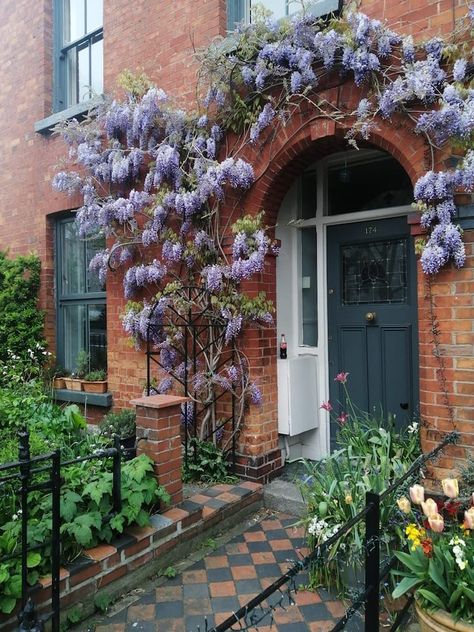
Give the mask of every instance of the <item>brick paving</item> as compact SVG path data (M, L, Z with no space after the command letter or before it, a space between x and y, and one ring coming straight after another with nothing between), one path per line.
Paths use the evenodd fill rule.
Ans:
M96 632L194 632L206 630L206 620L209 629L221 622L269 585L289 568L289 564L307 553L302 528L294 528L295 518L281 514L276 514L250 527L191 566L181 574L145 594L131 605L102 621L95 628ZM288 599L284 598L285 609L279 607L275 609L273 626L268 614L258 625L259 632L326 632L332 629L338 619L344 612L344 605L323 591L298 590L295 596L296 605L288 605ZM308 581L307 573L300 573L296 579L296 585L305 585ZM282 596L278 593L269 598L269 603L276 603Z

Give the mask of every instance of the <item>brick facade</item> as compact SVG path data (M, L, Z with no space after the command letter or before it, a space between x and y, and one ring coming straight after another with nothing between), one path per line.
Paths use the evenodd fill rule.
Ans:
M34 123L52 113L52 1L40 0L33 11L28 0L0 4L2 90L0 94L0 159L0 249L9 249L11 256L35 250L43 260L41 304L46 310L46 333L53 351L55 342L53 225L55 216L80 204L53 192L49 182L66 150L56 137L34 133ZM116 76L124 69L143 71L172 95L178 95L183 104L193 103L197 68L192 52L225 32L225 0L181 0L162 4L151 12L149 2L138 0L132 6L124 0L104 0L104 45L105 91L114 92ZM440 343L446 369L446 381L451 414L447 408L440 387L438 359L433 356L432 329L423 274L419 271L420 391L421 413L432 424L424 439L427 449L436 440L434 430L449 430L454 422L463 435L461 445L451 449L450 455L438 464L440 474L452 467L454 458L462 457L471 446L474 427L473 294L474 236L465 232L470 257L463 271L446 270L432 283L434 309L440 326ZM303 166L345 146L344 130L329 122L311 121L303 109L271 146L260 148L255 172L262 176L252 191L241 200L247 213L266 209L269 225L274 225L280 202ZM253 376L262 384L265 405L249 412L239 446L241 470L252 478L265 480L279 466L276 391L276 330L250 330L244 336ZM394 29L423 38L451 33L468 8L466 0L362 0L361 9L373 17L386 20ZM142 393L145 377L145 355L134 350L123 336L119 316L125 303L118 275L107 282L107 312L109 389L114 393L114 407L120 408ZM404 121L395 119L389 124L382 124L371 140L372 144L391 153L401 163L413 181L426 170L426 148L421 137L411 134ZM251 291L265 290L270 299L276 298L275 259L269 256L265 272L248 286ZM351 84L327 87L327 98L348 105L358 102L359 90Z

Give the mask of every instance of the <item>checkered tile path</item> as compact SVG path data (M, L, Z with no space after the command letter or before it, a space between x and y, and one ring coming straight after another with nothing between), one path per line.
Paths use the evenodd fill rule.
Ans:
M221 622L269 585L288 569L290 562L307 553L301 528L293 528L296 519L279 513L250 528L190 567L179 576L158 587L127 608L111 617L96 627L96 632L196 632L205 630L204 620L206 616L209 628ZM270 619L262 621L258 628L259 632L325 632L331 630L337 620L345 612L342 603L331 599L327 594L301 590L295 596L296 604L285 609L277 608L274 614L274 624L270 628ZM304 572L296 577L297 585L307 583L308 579ZM279 594L269 598L270 602L280 598Z

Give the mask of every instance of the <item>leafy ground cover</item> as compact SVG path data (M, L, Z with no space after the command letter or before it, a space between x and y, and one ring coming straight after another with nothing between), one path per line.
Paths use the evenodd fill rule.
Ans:
M420 453L418 426L416 421L405 429L397 431L392 420L379 415L365 413L352 406L346 387L347 375L341 373L338 377L344 388L347 412L341 411L338 416L339 430L337 438L338 448L327 458L316 463L306 463L307 477L300 487L308 510L304 520L309 545L312 550L319 544L325 541L364 507L366 491L380 493L408 470ZM341 594L347 594L357 587L363 574L365 524L361 521L331 547L328 558L313 566L310 575L312 587L324 586ZM382 555L389 555L398 539L397 525L399 514L397 504L384 502L381 506L381 535ZM334 413L332 406L328 401L322 406Z
M94 546L101 542L109 542L129 525L136 524L143 526L149 523L149 515L158 502L167 502L169 498L165 490L158 485L153 473L153 463L145 454L122 464L122 510L113 516L111 460L96 459L64 466L61 471L63 481L61 489L61 545L62 563L66 564L76 558L84 548ZM29 361L12 352L8 352L6 361L0 364L0 426L2 430L2 444L0 448L0 464L18 461L18 431L24 427L29 431L31 456L37 455L60 449L62 462L99 452L108 445L108 438L88 432L86 422L76 405L70 405L62 408L53 403L44 381L44 366L34 358L46 358L41 353L28 355ZM19 481L0 486L0 612L11 613L21 592L21 566L18 558L2 561L6 557L19 553L21 549L21 512L18 493ZM29 494L29 508L28 543L30 547L45 544L42 548L33 550L28 556L28 583L33 586L40 577L50 572L50 547L46 544L51 538L52 516L51 495L43 491L34 491ZM39 476L46 479L47 473Z

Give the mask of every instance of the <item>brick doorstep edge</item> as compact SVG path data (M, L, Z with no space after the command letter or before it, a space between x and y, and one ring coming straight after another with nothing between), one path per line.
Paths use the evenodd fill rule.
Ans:
M112 601L154 575L161 569L176 563L198 548L202 541L224 528L235 525L235 521L260 508L263 503L263 487L255 483L246 482L241 484L249 492L235 500L230 500L218 508L200 506L191 499L151 519L159 526L137 527L128 530L125 535L109 545L104 544L84 552L81 563L61 569L61 619L66 616L68 609L81 609L81 620L95 612L94 600L102 593L106 593ZM46 576L31 594L40 612L48 612L50 608L51 578ZM6 632L15 629L18 624L17 613L8 619L0 615L0 629ZM221 485L213 489L233 487ZM223 489L223 494L233 489Z

